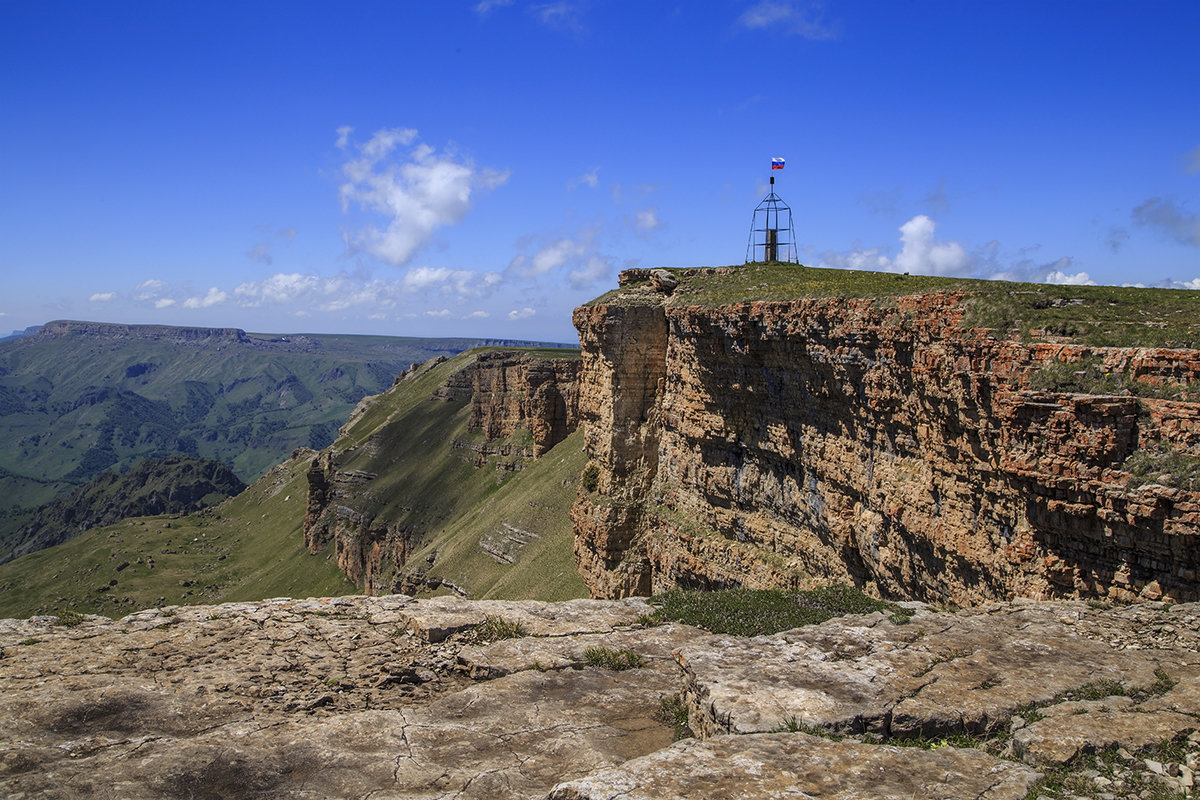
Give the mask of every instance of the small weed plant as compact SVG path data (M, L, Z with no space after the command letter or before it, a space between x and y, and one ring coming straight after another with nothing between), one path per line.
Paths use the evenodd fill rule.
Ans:
M589 463L584 469L581 474L581 483L586 492L592 493L596 491L598 487L599 477L599 469L597 465L593 463Z
M86 621L86 616L72 609L65 609L54 612L57 619L56 624L65 627L74 627L79 625Z
M693 734L689 724L689 715L687 707L681 695L675 694L661 698L659 711L656 716L657 719L673 728L675 741L692 738Z

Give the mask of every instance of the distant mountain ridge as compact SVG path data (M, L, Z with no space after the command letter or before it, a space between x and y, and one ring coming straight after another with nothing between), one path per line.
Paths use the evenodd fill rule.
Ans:
M128 324L66 320L56 320L44 324L31 337L36 340L68 336L81 336L106 339L131 338L180 342L221 338L244 342L250 340L245 331L237 328L182 327L152 324Z

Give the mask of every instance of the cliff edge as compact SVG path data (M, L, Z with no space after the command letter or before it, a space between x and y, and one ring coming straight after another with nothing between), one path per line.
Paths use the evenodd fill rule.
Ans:
M578 400L589 462L572 514L579 570L595 597L643 595L676 587L802 587L847 581L883 596L969 604L1013 597L1183 601L1200 599L1200 483L1200 399L1195 390L1200 364L1192 296L1158 290L1044 286L751 265L744 268L625 271L619 289L574 312L584 358Z

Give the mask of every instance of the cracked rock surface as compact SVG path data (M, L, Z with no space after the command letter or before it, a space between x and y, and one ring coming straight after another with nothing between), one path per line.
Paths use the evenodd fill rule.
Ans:
M0 621L0 795L11 798L584 798L1025 797L1045 772L1107 748L1137 765L1143 749L1174 742L1177 763L1145 758L1158 779L1188 791L1194 762L1200 759L1200 605L1097 608L1078 602L996 604L949 613L918 606L909 622L878 615L851 616L767 637L715 636L685 625L641 626L651 607L641 600L538 603L393 596L269 601L142 611L116 621L94 616L70 628L48 618ZM675 698L697 738L678 741L664 711ZM493 642L481 640L489 616L509 622L519 635ZM600 653L630 653L629 669L606 668ZM945 742L929 750L930 738L968 734L979 740Z

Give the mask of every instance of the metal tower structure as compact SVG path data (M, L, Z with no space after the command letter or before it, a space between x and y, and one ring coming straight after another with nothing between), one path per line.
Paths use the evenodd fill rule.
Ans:
M754 210L746 254L746 263L762 261L767 262L781 261L791 263L798 263L791 209L774 191L775 180L773 175L770 179L770 192Z

